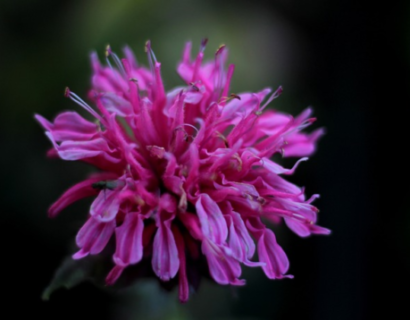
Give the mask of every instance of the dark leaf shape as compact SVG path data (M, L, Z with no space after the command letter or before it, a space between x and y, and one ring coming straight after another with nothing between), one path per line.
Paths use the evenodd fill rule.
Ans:
M45 288L42 294L42 300L49 300L51 294L61 288L69 289L83 282L88 281L92 282L98 286L104 286L104 276L108 269L107 262L101 257L95 256L91 256L78 260L74 260L70 255L64 259L62 263L55 273L55 274L49 285Z

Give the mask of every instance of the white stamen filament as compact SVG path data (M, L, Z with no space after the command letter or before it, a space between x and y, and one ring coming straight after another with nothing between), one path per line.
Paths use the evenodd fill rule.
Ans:
M123 65L121 61L117 55L113 52L111 52L111 55L113 59L117 66L117 67L122 75L125 77L126 75L126 73Z
M193 128L198 134L198 128L197 128L194 126L190 124L186 123L185 123L181 125L176 128L179 128L183 126L187 126Z
M87 111L96 118L96 119L101 121L102 119L100 116L96 111L77 95L74 93L70 91L68 95L70 99L76 103Z

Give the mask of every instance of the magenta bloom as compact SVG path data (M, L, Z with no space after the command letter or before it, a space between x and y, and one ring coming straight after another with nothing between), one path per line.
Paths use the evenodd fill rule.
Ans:
M54 147L48 155L71 161L81 160L98 168L99 172L70 188L49 209L49 217L54 217L67 206L83 197L94 196L88 218L75 238L80 251L72 255L74 259L99 254L115 234L115 251L113 255L113 268L106 278L107 284L114 284L128 266L149 261L156 276L163 282L176 278L179 286L179 298L183 302L188 300L190 286L195 280L193 274L207 273L218 284L244 285L245 281L240 278L242 265L262 268L268 278L277 279L288 277L289 261L274 234L264 223L279 224L283 221L294 232L303 238L312 234L329 234L329 230L316 225L318 209L311 204L318 194L305 199L304 189L286 181L282 176L293 174L297 166L315 151L317 139L323 134L322 128L308 134L300 132L314 122L309 108L296 118L265 107L282 93L281 87L272 93L268 88L258 93L230 94L230 82L234 72L234 65L224 68L228 50L222 45L216 52L214 60L203 64L204 41L195 59L191 61L191 43L187 43L177 70L185 84L168 92L164 88L160 73L160 66L148 42L146 46L150 68L140 67L130 49L124 48L125 59L120 60L108 47L106 54L109 66L101 65L95 53L91 57L93 71L92 86L89 96L96 108L91 107L68 89L65 94L91 114L91 122L75 112L63 112L51 123L39 115L35 116L45 130ZM291 169L284 168L270 159L276 152L285 157L301 157ZM196 262L202 260L206 262L206 270L199 268ZM109 58L116 63L116 69L111 66Z

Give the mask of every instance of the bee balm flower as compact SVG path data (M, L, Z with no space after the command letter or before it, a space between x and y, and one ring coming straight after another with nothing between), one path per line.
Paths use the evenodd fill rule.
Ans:
M262 268L268 278L277 279L288 277L289 261L274 234L264 223L278 224L283 221L294 232L303 238L312 234L328 234L329 230L316 225L318 210L312 203L318 194L306 199L303 189L285 180L284 176L293 174L297 166L315 151L317 139L323 134L322 128L307 134L301 131L314 122L309 108L296 118L265 107L281 94L281 87L272 93L268 88L258 93L230 94L230 84L234 71L234 65L224 68L227 51L223 45L217 50L213 61L203 63L205 44L204 40L195 59L191 60L191 44L187 43L177 71L186 84L166 93L160 72L161 64L157 61L148 41L146 47L150 68L140 67L130 49L124 48L125 58L121 60L108 47L106 52L107 66L102 65L95 54L91 56L93 75L89 97L95 107L89 105L67 88L65 95L90 113L91 121L72 111L60 113L52 123L39 115L35 116L44 129L53 146L48 155L71 161L83 161L96 167L99 172L70 188L49 208L49 216L53 217L70 204L84 197L94 196L87 220L77 234L76 241L79 250L73 255L74 259L100 254L111 238L115 238L115 249L112 253L113 266L106 278L107 284L114 284L128 266L150 261L154 274L164 283L176 278L179 286L179 298L183 302L189 298L189 287L199 260L207 261L206 273L218 284L242 285L246 282L240 278L242 265ZM285 157L302 157L288 170L270 159L276 152ZM111 66L110 59L116 63L116 69Z

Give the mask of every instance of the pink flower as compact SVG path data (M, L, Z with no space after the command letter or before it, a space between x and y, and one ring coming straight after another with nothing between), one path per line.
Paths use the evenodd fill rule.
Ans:
M283 176L293 174L297 166L315 151L317 139L323 134L322 128L308 134L301 131L314 122L309 108L296 118L272 109L265 110L266 106L280 95L281 87L271 94L270 88L254 93L230 94L230 83L234 70L234 65L224 68L227 51L223 45L217 50L213 61L203 63L205 40L195 59L191 61L191 44L187 43L177 70L186 84L169 92L165 91L160 72L161 65L156 59L148 41L146 47L150 68L140 67L130 49L124 48L125 59L120 60L108 47L106 53L108 66L101 65L95 53L91 57L93 70L92 85L89 96L96 107L91 107L67 88L66 95L90 113L92 120L87 120L75 112L63 112L51 123L39 115L35 116L45 130L54 147L49 155L72 161L80 160L96 167L100 172L70 188L50 207L49 214L52 218L71 203L85 197L94 196L87 221L79 231L76 238L79 251L73 255L74 259L99 254L111 238L115 237L116 250L112 254L114 265L105 282L113 285L127 267L151 260L153 273L163 282L178 278L180 301L188 301L190 283L195 282L191 275L198 271L196 261L206 258L208 274L218 284L244 285L245 280L240 279L242 265L262 268L269 279L288 278L289 260L274 234L263 222L278 224L283 220L290 229L301 237L317 234L330 234L329 230L316 225L318 209L311 204L318 194L306 200L303 189L285 180ZM270 159L276 152L285 157L294 156L301 157L291 169L284 168ZM115 62L116 68L111 67L110 58ZM256 250L259 261L254 260Z

